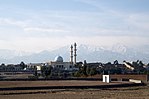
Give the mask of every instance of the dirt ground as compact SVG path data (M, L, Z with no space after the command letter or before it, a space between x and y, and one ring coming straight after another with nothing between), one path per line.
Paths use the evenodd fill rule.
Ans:
M44 86L84 86L99 85L105 85L109 84L107 85L117 84L126 83L130 83L128 82L117 82L105 83L101 81L89 81L75 80L52 80L50 81L0 81L0 88L4 88L15 87L29 87Z
M121 88L103 89L72 89L66 90L58 89L48 90L28 91L10 91L6 92L6 91L3 93L10 93L8 94L2 94L0 95L0 99L149 99L149 87L145 86L141 86L139 87L133 87Z
M12 90L6 91L1 90L0 93L0 99L149 99L149 86L138 86L136 87L131 87L119 88L101 89L57 89L39 90ZM27 86L47 85L51 84L53 85L58 84L62 84L63 86L64 82L58 81L58 82L56 81L52 83L52 80L51 82L47 81L42 81L24 82L20 81L16 82L14 81L9 82L5 81L7 82L0 82L0 87L9 87ZM71 85L74 84L83 84L86 82L88 82L85 84L100 84L96 81L77 81L66 81L65 84ZM101 84L103 84L102 81Z

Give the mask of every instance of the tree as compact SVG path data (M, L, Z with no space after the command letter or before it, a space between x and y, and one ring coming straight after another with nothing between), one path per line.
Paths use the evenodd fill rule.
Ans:
M74 73L75 78L76 77L80 77L81 75L80 71L78 71Z
M23 61L20 63L20 67L23 69L27 67L26 66L24 62Z
M76 68L81 68L83 63L84 62L77 62L75 65Z
M111 65L111 62L109 62L105 64L110 65Z
M143 67L144 65L142 61L137 60L136 62L132 62L132 64L135 68L134 72L135 71L137 73L144 73L145 72L145 68Z
M87 65L86 60L84 60L84 64L81 64L83 65L79 67L79 72L78 70L75 74L74 72L74 76L78 77L83 76L87 76L87 67L88 69Z
M117 59L116 61L115 59L114 64L114 65L118 65L119 64Z
M89 65L86 69L87 76L88 75L90 75L90 72L91 68L90 70Z
M83 72L82 70L84 76L87 76L87 63L85 59L84 61L83 70L82 68Z
M141 62L140 60L138 65L141 67L145 66L144 65L142 61Z
M5 66L4 62L3 64L2 62L1 66Z
M97 74L96 68L91 68L90 71L89 75L92 76Z
M48 66L42 66L41 69L42 76L47 78L47 77L51 75L52 72L50 71L52 71L52 67L50 66L46 67Z

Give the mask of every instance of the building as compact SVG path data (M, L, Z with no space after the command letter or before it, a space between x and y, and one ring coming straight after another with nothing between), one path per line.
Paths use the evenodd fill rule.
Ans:
M60 56L55 57L54 61L51 61L47 63L50 67L51 65L53 69L62 70L70 71L77 70L79 69L77 68L75 68L74 65L76 64L77 56L77 47L76 49L77 44L75 42L74 44L74 48L73 45L71 45L70 50L70 61L68 62L64 62L63 58L64 57ZM74 51L74 55L73 53Z
M27 69L34 68L32 69L36 69L37 73L37 74L42 75L43 69L44 71L46 67L48 69L50 66L51 70L51 75L50 73L51 77L57 78L55 77L61 77L59 78L64 77L68 77L72 76L72 75L74 72L79 70L80 69L75 67L75 66L77 58L76 55L77 57L77 52L76 54L77 49L76 48L77 44L75 42L74 44L74 48L73 45L71 45L70 50L70 61L64 62L66 61L64 61L62 56L56 56L54 60L48 62L42 63L31 63L27 65ZM44 67L44 69L41 68Z
M58 57L55 57L54 61L51 61L47 63L49 64L47 65L52 66L53 69L62 70L72 71L74 68L74 67L72 62L64 62L62 57L60 56L56 56Z

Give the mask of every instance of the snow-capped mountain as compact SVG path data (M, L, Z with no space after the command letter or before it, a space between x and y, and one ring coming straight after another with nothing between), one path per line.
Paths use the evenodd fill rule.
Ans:
M106 50L105 49L105 48L101 46L88 45L85 45L81 44L80 46L79 44L78 50L85 50L89 52L98 51Z
M87 60L87 62L112 62L115 60L117 60L121 62L125 60L130 61L142 60L143 62L148 63L149 63L149 46L142 46L140 50L140 48L131 48L121 44L116 44L109 48L98 46L84 45L82 44L77 46L77 61L82 61ZM20 51L19 53L15 51L7 50L0 50L0 63L19 63L22 61L26 62L24 63L40 62L44 62L53 61L56 56L61 55L64 59L64 61L69 61L70 59L70 46L64 46L64 47L51 51L44 50L44 51L37 53L31 53L33 54L23 52L23 53L20 54Z
M111 50L113 51L111 52L115 52L123 54L126 53L126 52L128 48L124 45L119 43L114 45L113 45Z
M5 49L0 49L0 58L5 59L11 59L15 57L19 57L24 56L31 55L31 53L22 51L9 50Z

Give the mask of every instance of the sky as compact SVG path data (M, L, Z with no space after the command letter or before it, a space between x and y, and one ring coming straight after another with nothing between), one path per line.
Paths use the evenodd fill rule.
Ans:
M64 46L72 44L76 42L79 44L83 44L99 46L111 46L117 43L120 43L129 46L133 47L145 45L149 45L149 0L0 0L0 49L6 49L22 51L33 52L39 52L43 50L52 50Z

